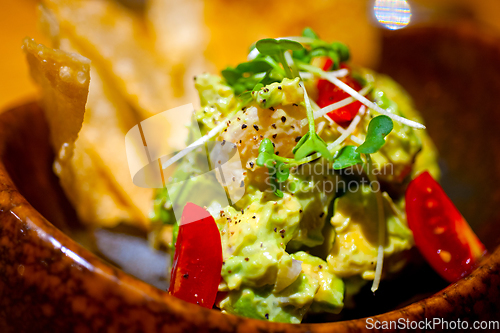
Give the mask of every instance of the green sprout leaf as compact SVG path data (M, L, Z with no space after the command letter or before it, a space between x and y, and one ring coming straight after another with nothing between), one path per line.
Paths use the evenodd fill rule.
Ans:
M335 161L333 165L334 170L338 170L343 169L348 167L363 163L359 152L356 151L357 147L352 145L347 145L340 150L335 153L334 157Z
M268 172L270 177L271 183L275 189L274 194L279 197L283 197L283 192L279 188L279 183L287 180L289 176L290 170L287 168L283 168L284 163L282 161L278 160L278 156L274 154L274 147L270 139L266 138L262 140L262 141L259 147L259 154L256 162L258 166L264 166L268 167Z
M349 60L350 58L350 52L348 47L344 44L340 42L333 42L330 47L333 50L339 55L341 63Z
M380 115L372 119L369 124L368 127L366 138L364 143L356 149L356 152L366 154L371 154L377 152L385 143L385 137L392 131L393 127L393 122L389 117L384 115Z
M273 56L288 50L296 51L303 50L303 45L295 41L284 39L279 39L281 40L271 38L261 39L261 40L257 41L256 46L260 53L264 55L269 55Z
M241 72L234 68L229 67L221 71L221 73L226 82L231 86L233 86L242 76Z
M287 77L291 79L295 77L285 57L285 52L289 50L294 51L299 51L305 48L299 43L291 40L283 39L278 40L278 39L267 38L257 41L256 46L261 55L266 55L276 57L282 65Z
M260 58L257 58L252 61L241 63L236 67L236 70L240 73L257 73L266 72L273 67L269 62L265 60Z
M269 168L274 168L275 163L274 152L274 148L271 141L267 138L263 139L259 147L259 154L256 163L259 166L266 166Z
M263 86L263 84L262 83L258 83L253 87L252 91L248 90L239 95L240 98L242 102L242 104L240 105L244 106L251 102L253 100L253 96L252 93L256 91L259 91Z
M328 160L332 160L332 156L328 149L326 144L322 138L318 134L314 132L309 132L304 135L293 149L292 151L296 160L300 160L306 157L311 154L316 152L320 153L322 157L326 158Z
M319 37L313 29L309 27L307 27L303 30L302 35L302 36L307 37L314 39L319 39Z
M285 164L283 162L279 161L278 160L275 166L276 172L275 171L277 181L279 182L283 182L287 180L289 176L290 172L290 169L288 168L283 168L281 167Z

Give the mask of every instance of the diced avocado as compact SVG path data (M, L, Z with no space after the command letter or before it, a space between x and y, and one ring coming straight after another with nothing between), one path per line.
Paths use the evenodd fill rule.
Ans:
M299 201L288 193L278 200L272 193L255 192L249 205L240 212L228 206L216 221L221 233L224 263L222 270L222 276L230 290L236 289L242 286L260 287L269 284L275 285L279 262L284 254L286 246L296 233L299 225L301 207Z
M301 251L291 255L294 259L302 261L302 269L305 275L306 275L311 279L318 281L319 287L314 297L310 310L314 312L328 312L337 314L343 309L344 289L344 282L329 270L327 262L319 258Z
M377 259L378 235L377 207L375 194L369 185L360 183L357 191L349 191L334 201L334 215L331 220L336 232L335 241L327 260L331 271L341 277L349 277L360 274L364 279L372 280L374 276ZM388 195L384 194L384 211L386 227L386 241L384 247L384 254L386 258L410 248L413 244L412 232L407 227L405 218L398 210ZM389 260L384 262L384 269L391 271L391 264L397 265Z
M204 134L216 126L218 122L222 120L226 116L235 108L237 101L232 88L229 85L225 84L222 78L218 76L205 73L195 77L195 86L199 94L201 108L196 111L196 118L200 125L200 129L203 135Z
M289 323L300 323L304 315L313 301L314 296L318 288L318 282L310 278L305 274L301 273L293 284L278 293L272 293L273 286L267 286L260 288L245 288L229 292L227 296L220 302L219 306L223 311L252 318Z
M260 107L266 109L280 104L283 105L290 105L297 102L303 100L303 90L299 83L299 78L292 79L284 78L282 82L276 82L268 85L255 92L252 94L255 100Z

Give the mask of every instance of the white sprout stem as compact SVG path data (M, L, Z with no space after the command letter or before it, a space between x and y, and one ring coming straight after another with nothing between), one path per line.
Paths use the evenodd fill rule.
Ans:
M327 148L330 150L340 145L347 137L353 133L361 119L360 115L358 113L351 122L347 129L333 142L329 144ZM365 105L361 106L359 112L357 113L363 112L364 114Z
M284 66L287 65L292 73L293 76L297 76L297 74L302 81L302 78L301 78L297 68L295 65L293 58L290 52L291 51L287 51L283 53L286 60L287 64L283 64Z
M375 276L372 285L371 290L374 294L378 289L380 282L383 268L384 254L385 232L386 234L385 221L383 199L383 195L380 188L380 183L375 194L377 202L378 230L378 245L377 260L375 272ZM370 155L368 153L366 156L368 164L368 168L367 173L371 184L377 180L373 176L372 172L373 166Z
M394 114L380 107L376 104L372 102L365 97L354 89L348 85L337 78L326 73L320 75L362 103L368 107L373 109L380 113L389 117L394 120L411 127L419 129L425 129L425 126L419 123Z
M304 84L303 82L300 82L300 86L302 87L303 91L304 100L306 105L306 109L308 114L307 116L307 120L309 125L309 131L311 132L315 131L315 127L313 113L312 116L310 120L310 113L308 112L314 113L313 112L311 104L311 100L310 100Z
M363 140L359 139L357 136L353 135L351 135L350 138L353 142L359 145L363 144ZM343 128L339 126L338 125L337 130L341 133L347 132L345 131L347 130Z
M317 119L328 114L329 113L350 104L356 100L354 97L348 97L340 101L327 106L318 110L314 112L314 118ZM365 95L370 91L371 87L372 86L366 86L358 92L361 93L359 94ZM301 121L301 126L305 126L307 124L307 120L305 119Z
M325 72L336 77L344 77L348 75L349 71L346 69L341 69L334 71ZM301 71L300 74L301 78L306 79L311 79L315 76L314 74L309 72L305 72Z
M313 111L317 111L321 109L320 108L314 100L310 100L311 106L312 104ZM302 123L301 125L303 125ZM314 116L314 113L313 114Z
M352 141L359 145L363 144L363 140L360 139L356 136L355 135L351 135L351 137L350 137ZM365 114L366 108L364 107L358 111L358 115L361 117ZM337 126L337 130L342 134L347 131L343 128L341 126ZM326 118L330 119L329 115L328 117L327 115ZM333 123L333 120L332 121Z
M227 126L228 120L231 120L236 113L239 109L238 108L230 114L229 114L226 120L220 123L206 134L195 141L178 153L171 158L166 162L162 164L163 169L167 168L184 157L190 152L201 145L206 143L209 140L218 134L223 128Z

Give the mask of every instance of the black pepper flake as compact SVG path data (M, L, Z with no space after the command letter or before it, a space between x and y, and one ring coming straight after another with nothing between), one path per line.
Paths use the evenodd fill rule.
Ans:
M225 265L225 261L224 262L223 260L222 265Z
M239 140L240 145L242 142L242 140Z
M249 259L248 256L247 258L246 256L245 261L247 261L248 263Z
M268 108L272 111L275 111L274 107L272 107Z
M295 139L295 142L299 142L302 137L301 136L297 136Z
M274 134L272 135L273 139L276 139L277 135L278 134Z
M298 106L298 104L294 103L293 102L293 106Z
M278 151L274 154L279 155L279 151Z
M262 103L265 104L267 100L265 98L264 100L263 98Z
M321 218L326 214L323 212L318 216Z
M261 249L263 247L263 243L261 241L260 245Z
M304 211L301 209L300 208L299 213L302 213Z
M251 218L255 219L257 217L255 215Z
M284 238L284 235L282 234L281 233L281 238L285 239Z
M266 320L267 319L269 319L269 315L267 312L265 315Z
M272 126L271 124L272 128L276 129L276 127L277 129L276 124L272 124Z
M250 168L253 168L254 167L254 163L253 162L249 162Z
M260 138L263 139L263 135L260 135Z
M285 231L286 230L282 229L278 232L283 233L285 233Z
M244 187L244 181L241 181L240 186L240 187Z
M272 142L273 147L275 148L275 144L276 143Z
M292 124L291 127L292 129L296 129L295 128Z
M181 276L184 276L182 277L186 279L190 276L188 275L190 274L186 273Z
M286 118L287 117L283 116L282 115L281 120L284 124L286 122Z
M282 90L282 87L280 86L277 87L279 88L277 89Z
M277 232L277 228L274 228L274 232Z
M247 128L247 125L246 124L242 124L241 128L243 129Z
M317 266L320 268L318 269L322 269L322 265Z
M259 129L258 125L253 125L254 129L257 131L259 131Z
M244 214L244 209L241 209L241 214Z
M241 120L238 116L237 119L238 121Z

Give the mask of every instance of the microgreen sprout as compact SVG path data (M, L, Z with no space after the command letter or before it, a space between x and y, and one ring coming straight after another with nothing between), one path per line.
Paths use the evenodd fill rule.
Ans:
M389 117L384 115L380 115L372 119L369 124L366 136L364 143L357 148L358 152L366 154L371 154L377 152L385 143L385 137L392 131L393 127L393 122Z
M296 51L300 51L305 48L298 42L290 40L284 39L279 39L267 38L259 40L256 44L256 47L260 54L275 57L281 62L285 71L286 76L291 79L295 78L289 63L287 61L285 56L285 52L289 50Z

